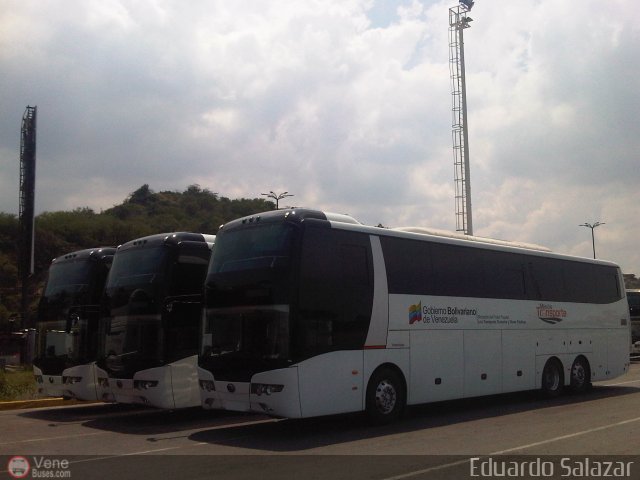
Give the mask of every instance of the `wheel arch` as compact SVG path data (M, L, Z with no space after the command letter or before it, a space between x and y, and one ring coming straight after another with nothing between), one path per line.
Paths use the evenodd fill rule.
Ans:
M365 388L365 395L364 410L367 414L371 422L378 425L387 424L396 420L402 416L407 405L408 390L407 387L407 380L402 370L398 365L388 362L384 362L377 366L371 373L367 380Z
M362 409L364 410L366 406L366 393L367 387L372 377L382 368L390 368L397 372L404 384L405 390L408 396L411 381L410 374L411 370L410 351L408 348L404 349L373 349L364 351L362 383Z
M400 377L402 381L405 394L408 394L408 383L405 375L401 367L396 364L392 362L384 362L379 365L374 369L371 372L366 380L365 390L368 385L371 379L375 374L381 370L386 368L391 369L397 372Z

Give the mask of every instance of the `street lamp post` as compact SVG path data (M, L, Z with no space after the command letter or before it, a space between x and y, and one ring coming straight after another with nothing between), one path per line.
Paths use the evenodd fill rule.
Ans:
M277 194L272 191L268 192L270 193L261 193L261 195L274 199L276 204L276 210L280 209L279 208L279 200L283 199L284 198L294 196L293 194L289 194L286 191L282 193Z
M599 226L606 224L603 222L596 222L593 224L585 223L578 226L581 226L586 227L591 229L592 237L593 256L594 260L596 257L595 242L594 229Z

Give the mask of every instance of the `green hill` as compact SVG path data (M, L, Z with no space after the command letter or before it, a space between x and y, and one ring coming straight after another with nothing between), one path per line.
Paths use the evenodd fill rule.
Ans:
M35 273L30 284L32 302L30 311L34 311L47 269L52 259L60 255L76 250L98 246L115 246L136 238L157 233L177 231L186 231L215 234L221 224L238 217L273 209L276 205L264 199L229 199L195 185L191 185L183 192L171 191L155 192L145 184L131 194L120 204L98 213L89 208L79 208L72 211L43 212L35 218ZM17 258L18 220L15 215L0 212L0 331L6 330L9 317L19 312L20 303L19 276Z

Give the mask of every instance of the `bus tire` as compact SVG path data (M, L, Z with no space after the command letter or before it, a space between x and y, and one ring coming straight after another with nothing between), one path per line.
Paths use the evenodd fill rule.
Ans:
M582 354L575 359L571 368L570 379L570 387L573 393L583 393L589 390L591 386L591 375L589 362Z
M558 396L562 393L564 384L564 374L562 364L555 358L551 358L546 363L542 375L541 389L544 396L548 398L553 398Z
M387 424L396 420L401 416L406 405L406 388L401 374L395 369L387 367L382 367L374 372L369 381L366 394L366 411L373 424Z

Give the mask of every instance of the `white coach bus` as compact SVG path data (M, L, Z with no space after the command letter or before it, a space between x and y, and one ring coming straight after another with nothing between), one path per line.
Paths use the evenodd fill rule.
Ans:
M98 398L105 401L142 404L167 409L191 407L200 405L197 371L197 360L203 286L215 236L196 233L177 232L168 234L158 234L130 241L118 247L104 292L102 303L103 315L101 321L103 348L95 364Z
M553 254L544 249L469 237L464 239L420 233L363 226L350 217L303 209L275 211L235 220L220 228L205 285L205 309L198 374L203 407L266 413L275 416L297 418L366 410L374 421L382 423L398 418L405 405L541 388L549 396L559 395L565 387L579 392L588 389L592 381L608 379L624 374L629 368L629 316L620 269L613 263Z

